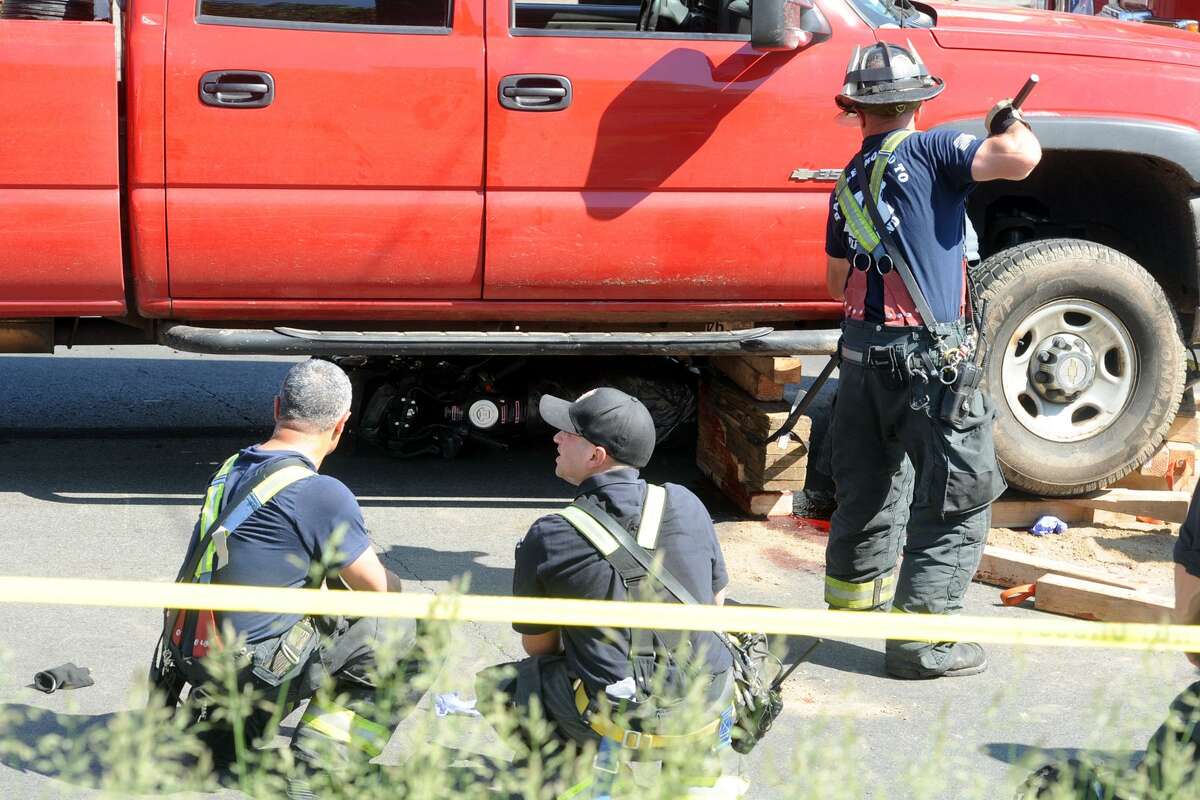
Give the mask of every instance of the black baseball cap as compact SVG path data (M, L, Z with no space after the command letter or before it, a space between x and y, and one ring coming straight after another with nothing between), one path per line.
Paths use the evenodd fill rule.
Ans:
M656 433L653 420L648 410L638 399L610 386L590 390L573 402L549 395L542 396L539 405L540 416L550 425L560 430L581 436L593 444L604 448L613 459L627 465L639 468L645 467L652 455L656 441Z

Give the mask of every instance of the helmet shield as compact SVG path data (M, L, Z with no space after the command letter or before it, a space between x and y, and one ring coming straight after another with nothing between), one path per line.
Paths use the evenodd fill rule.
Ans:
M931 76L916 50L909 41L908 48L886 43L878 43L866 49L857 47L851 57L846 73L842 91L836 98L836 103L842 110L853 113L858 106L880 106L913 103L932 99L944 89L944 82L939 78Z

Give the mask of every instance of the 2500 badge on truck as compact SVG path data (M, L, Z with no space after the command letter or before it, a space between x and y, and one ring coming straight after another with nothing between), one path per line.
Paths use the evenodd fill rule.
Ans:
M618 0L129 0L117 24L13 18L57 15L53 1L9 0L0 14L0 99L5 157L0 163L0 344L8 351L53 349L55 342L155 340L191 351L354 355L803 353L832 350L839 307L824 290L823 232L828 196L859 135L832 104L851 51L876 41L912 42L949 86L920 122L982 133L982 113L1035 70L1043 84L1026 108L1046 151L1042 164L1025 183L980 185L970 204L986 260L973 272L987 302L992 351L986 380L999 401L998 450L1012 484L1053 495L1091 490L1128 472L1161 442L1182 394L1186 343L1197 338L1200 134L1190 118L1200 103L1200 39L1187 32L1071 15L873 0Z

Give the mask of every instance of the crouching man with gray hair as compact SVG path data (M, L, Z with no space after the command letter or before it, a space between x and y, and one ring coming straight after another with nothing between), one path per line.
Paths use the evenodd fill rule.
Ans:
M333 363L313 359L291 367L274 402L275 427L271 437L228 458L213 476L178 581L312 589L327 581L334 587L360 591L400 591L400 580L383 567L368 538L361 510L352 492L336 478L317 474L322 462L337 447L350 414L351 384L345 373ZM385 635L397 658L402 681L419 669L415 654L415 625L410 621L353 620L258 612L167 611L163 639L151 678L174 700L185 682L192 684L191 701L197 717L212 723L204 655L220 647L222 634L232 630L246 645L237 655L239 685L255 687L269 700L282 699L281 717L311 697L290 744L297 761L308 771L337 767L354 759L370 759L381 752L396 725L418 698L410 696L377 703L375 651ZM218 764L233 757L233 736L219 716L216 727L201 734ZM246 745L265 732L272 714L258 707L244 722ZM312 797L308 780L297 780L289 787L291 796ZM331 678L331 692L317 692Z

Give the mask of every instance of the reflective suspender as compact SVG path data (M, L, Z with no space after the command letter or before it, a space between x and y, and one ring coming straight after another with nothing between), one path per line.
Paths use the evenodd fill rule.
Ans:
M643 507L637 535L637 543L646 550L653 550L656 545L663 514L665 508L666 492L663 487L652 484L647 484L647 495Z
M865 252L872 253L881 245L881 239L867 212L855 197L847 179L847 173L845 170L838 179L835 190L838 205L851 233ZM911 130L898 130L888 135L879 150L871 171L870 184L870 198L863 197L863 202L879 203L883 177L891 155L908 136L915 132Z
M645 549L653 550L656 546L666 502L666 492L663 487L647 483L647 494L643 507L637 535L638 544ZM602 524L580 507L576 505L571 505L557 513L563 517L606 557L618 550L619 545Z
M227 543L230 534L250 516L285 488L299 480L316 475L307 466L291 465L273 472L259 482L238 506L228 513L222 522L212 531L210 540L192 578L194 582L204 582L203 577L228 565L229 559ZM215 523L224 491L225 481L237 456L235 455L225 462L210 485L201 514L200 537L206 536Z
M317 474L297 457L288 457L264 467L263 477L249 490L241 488L231 506L224 502L227 478L238 458L237 453L224 462L210 482L201 511L196 544L176 578L177 582L211 584L214 572L229 564L228 538L244 521L282 490L299 480ZM211 645L219 641L213 611L166 609L164 615L164 646L177 646L183 659L198 659L206 655Z

